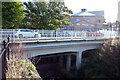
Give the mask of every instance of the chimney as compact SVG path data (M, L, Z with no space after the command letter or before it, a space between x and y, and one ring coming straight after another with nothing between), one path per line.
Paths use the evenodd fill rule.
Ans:
M83 12L87 11L87 9L81 9L81 12Z

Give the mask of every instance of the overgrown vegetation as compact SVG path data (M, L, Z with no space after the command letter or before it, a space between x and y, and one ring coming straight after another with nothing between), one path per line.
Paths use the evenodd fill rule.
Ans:
M31 78L36 78L40 80L42 80L42 79L39 75L36 69L36 68L29 59L25 59L23 56L23 46L22 42L19 44L14 44L14 43L10 45L10 51L11 49L10 54L10 59L8 60L7 58L7 65L6 78L12 78L10 79L17 78L22 78L26 79Z
M79 71L78 72L77 78L120 78L120 39L115 39L111 41L111 40L106 41L103 45L102 48L94 52L94 55L91 56L93 57L87 58L86 62L83 62L81 67ZM93 54L92 52L91 54Z
M7 78L38 78L42 80L41 78L37 72L35 66L28 60L26 59L22 60L24 59L19 60L21 59L10 59L8 62L8 69L6 74L7 76Z

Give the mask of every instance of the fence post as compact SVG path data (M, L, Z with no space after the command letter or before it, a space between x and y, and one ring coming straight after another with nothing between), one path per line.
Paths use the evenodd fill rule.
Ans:
M7 55L9 61L9 55L10 57L9 52L9 44L10 38L8 36L8 41L7 44L8 42L7 50L8 54Z
M6 50L3 52L2 59L2 79L6 80ZM3 42L3 50L6 49L6 44L5 39Z

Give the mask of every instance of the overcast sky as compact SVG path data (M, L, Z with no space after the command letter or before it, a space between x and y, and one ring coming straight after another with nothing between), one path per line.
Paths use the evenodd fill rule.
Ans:
M80 12L82 8L85 8L89 11L95 11L104 10L105 15L104 15L107 23L108 22L115 22L117 20L118 6L118 1L120 1L120 0L64 0L67 7L73 11L75 13L76 12ZM23 1L30 1L28 0L20 0Z

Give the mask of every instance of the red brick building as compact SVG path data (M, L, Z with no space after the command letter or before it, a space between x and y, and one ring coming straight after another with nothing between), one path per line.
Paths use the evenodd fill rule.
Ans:
M74 25L72 26L65 26L64 29L67 30L76 30L89 29L89 28L92 29L90 28L94 29L98 29L103 27L104 19L104 11L87 11L86 9L82 9L81 12L79 12L75 14L71 15L71 17L69 21Z

